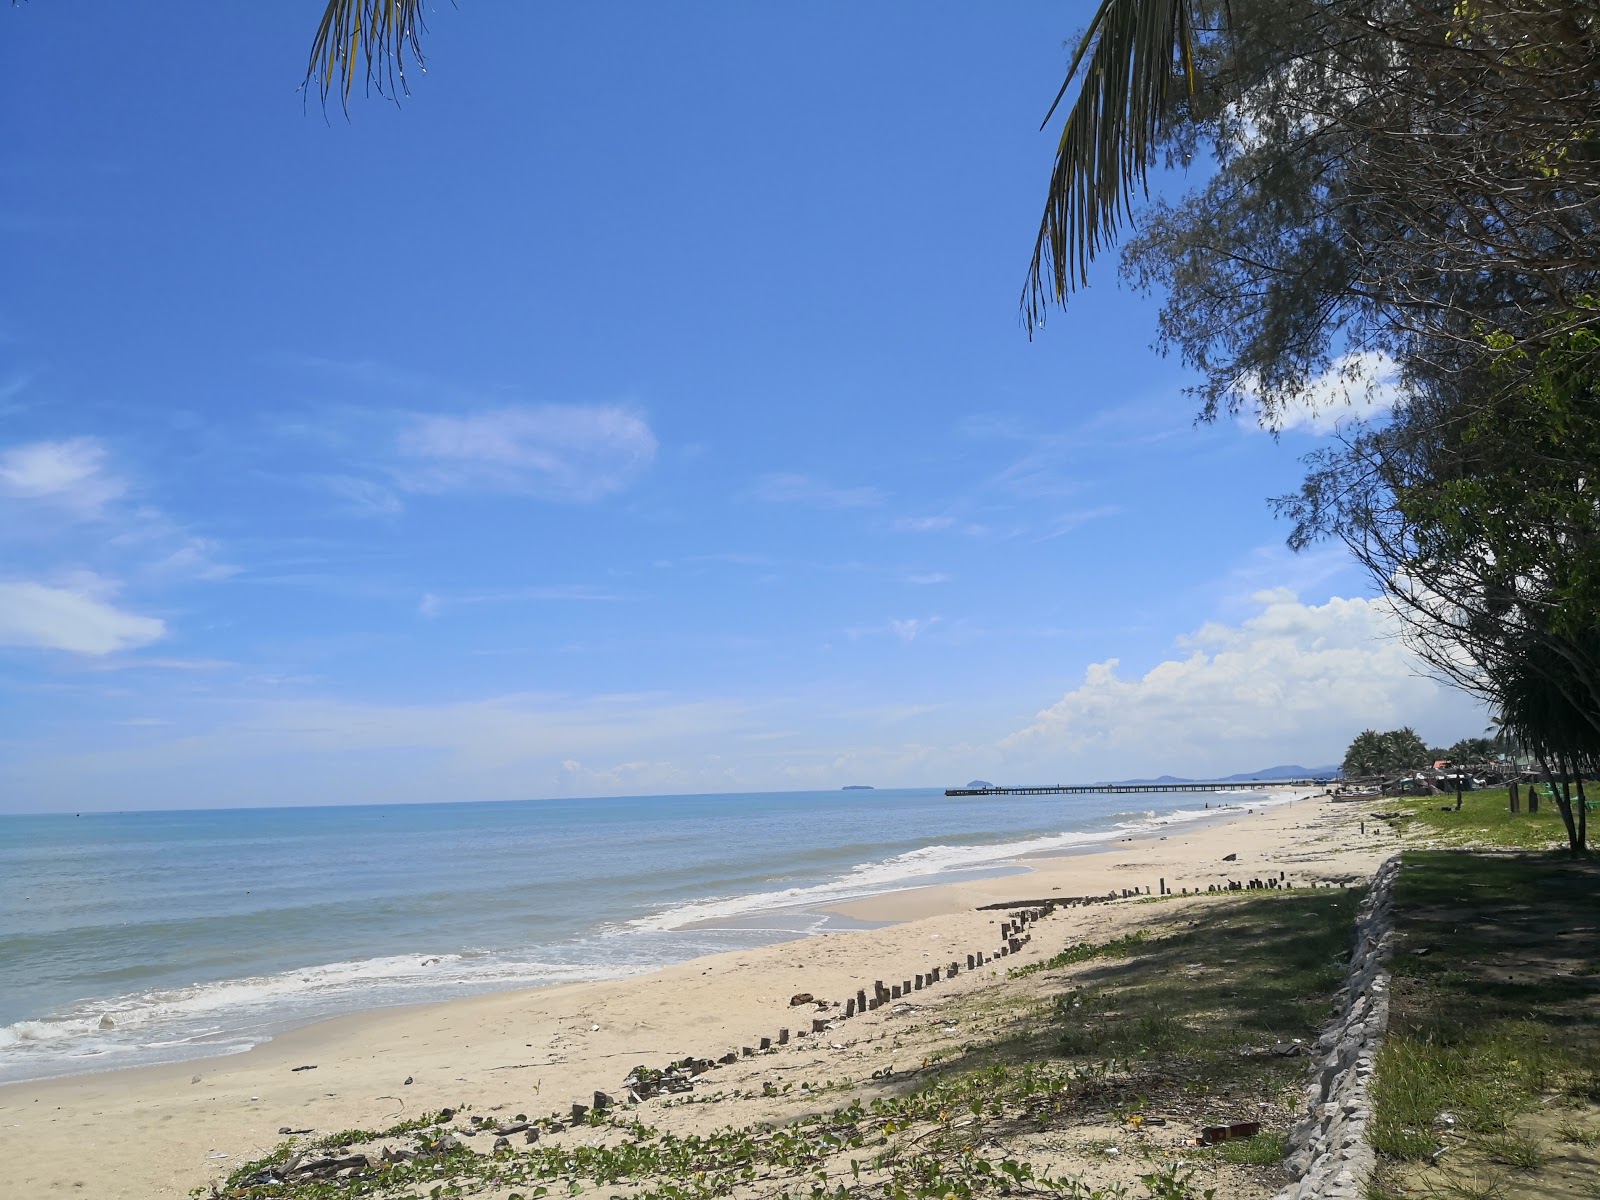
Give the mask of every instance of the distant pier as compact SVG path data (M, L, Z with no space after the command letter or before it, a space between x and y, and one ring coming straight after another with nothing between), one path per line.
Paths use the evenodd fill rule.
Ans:
M1198 782L1143 784L1038 785L1034 786L972 788L949 788L943 793L947 796L1090 794L1207 793L1245 791L1257 792L1267 787L1325 787L1336 781L1329 779L1273 779L1253 781Z

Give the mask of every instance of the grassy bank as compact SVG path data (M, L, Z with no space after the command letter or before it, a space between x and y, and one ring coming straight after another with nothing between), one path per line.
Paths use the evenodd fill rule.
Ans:
M1408 852L1396 886L1396 944L1392 967L1390 1030L1380 1054L1374 1088L1373 1144L1381 1157L1372 1197L1595 1197L1600 1195L1600 939L1595 901L1600 892L1600 863L1555 854ZM1472 815L1483 828L1491 819Z
M864 1022L701 1077L694 1092L620 1108L573 1129L564 1112L537 1119L538 1141L521 1134L494 1149L494 1130L525 1115L453 1112L401 1130L345 1132L308 1145L374 1156L340 1179L276 1182L266 1172L301 1147L285 1144L273 1158L241 1166L215 1194L247 1200L377 1197L600 1195L683 1200L749 1196L918 1198L1022 1195L1169 1200L1269 1197L1285 1182L1278 1163L1305 1079L1307 1060L1299 1051L1328 1017L1349 951L1357 892L1321 890L1231 894L1144 905L1138 934L1075 947L1048 921L1035 934L1044 967L994 976L965 994L921 994L878 1023ZM1206 1148L1194 1143L1203 1126L1259 1120L1261 1134ZM381 1163L381 1152L413 1156Z
M1455 795L1374 799L1371 810L1403 814L1395 824L1408 834L1434 845L1542 850L1567 846L1567 833L1554 801L1544 800L1539 813L1527 813L1527 788L1523 788L1521 813L1510 813L1508 791L1504 786L1463 793L1461 812L1454 811Z

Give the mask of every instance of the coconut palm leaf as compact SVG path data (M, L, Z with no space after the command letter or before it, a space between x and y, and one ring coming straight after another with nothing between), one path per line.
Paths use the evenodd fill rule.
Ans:
M1048 124L1083 67L1079 91L1063 127L1021 308L1029 331L1042 324L1048 304L1064 302L1068 290L1087 282L1087 265L1116 232L1119 222L1129 214L1136 184L1143 186L1154 142L1179 86L1194 91L1194 0L1103 0L1075 52L1065 80L1042 126Z
M395 99L408 92L404 72L409 59L422 68L419 34L424 27L421 17L422 0L329 0L313 41L304 85L308 90L315 86L324 105L337 83L341 106L346 108L358 69L364 64L367 88Z

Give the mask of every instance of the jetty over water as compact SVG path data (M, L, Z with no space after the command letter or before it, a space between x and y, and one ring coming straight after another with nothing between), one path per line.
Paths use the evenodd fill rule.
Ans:
M1267 787L1324 787L1335 783L1330 779L1269 779L1250 781L1196 782L1133 784L1036 785L1032 786L969 788L949 788L943 793L948 796L1087 794L1114 794L1258 792Z

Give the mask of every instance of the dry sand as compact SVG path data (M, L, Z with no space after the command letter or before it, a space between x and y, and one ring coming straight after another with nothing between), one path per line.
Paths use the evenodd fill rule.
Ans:
M182 1197L278 1144L282 1127L321 1134L351 1127L378 1128L440 1107L470 1104L477 1111L548 1113L587 1099L597 1089L616 1092L634 1064L658 1066L687 1055L715 1057L786 1028L808 1028L815 1009L787 1003L799 991L842 1001L878 978L890 983L998 944L998 914L976 906L1011 900L1085 895L1137 887L1203 890L1207 884L1284 872L1295 883L1359 881L1395 848L1395 834L1375 821L1356 834L1368 805L1339 805L1318 797L1109 844L1097 852L1031 860L1025 873L891 893L837 907L846 916L895 924L697 959L631 979L527 990L349 1016L303 1028L235 1056L0 1087L0 1196L21 1200L73 1194L102 1198ZM1151 919L1152 906L1123 902L1061 911L1041 925L1017 962L1051 955L1072 939L1100 936ZM789 1069L828 1078L830 1038L798 1038L782 1052L726 1067L717 1085L731 1087ZM983 969L939 985L948 994L1004 985L998 970ZM702 1117L708 1128L760 1117L717 1105ZM859 1016L847 1028L864 1042L883 1014Z

